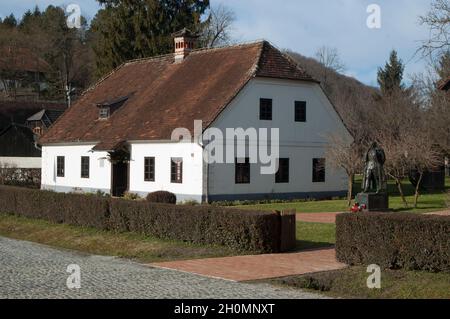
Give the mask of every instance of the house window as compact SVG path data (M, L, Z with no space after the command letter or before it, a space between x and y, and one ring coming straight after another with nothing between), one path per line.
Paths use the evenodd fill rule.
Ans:
M110 108L108 107L103 107L99 108L99 118L102 119L108 119L110 115Z
M325 182L325 159L323 158L316 158L314 159L313 160L313 183L320 183Z
M249 184L250 182L250 163L249 158L246 158L244 163L239 163L237 158L236 160L235 165L235 183L238 184Z
M155 180L155 158L153 157L145 157L144 160L144 180L148 182L154 182Z
M57 177L64 177L65 175L65 157L63 156L58 156L57 159Z
M280 158L279 161L279 168L276 174L275 178L275 182L278 183L289 183L289 159L287 158Z
M260 101L260 120L272 120L272 99L265 99L261 98Z
M306 102L304 101L296 101L295 104L295 121L298 122L306 122Z
M85 156L81 157L81 178L89 178L90 168L90 158L88 157L83 157Z
M171 182L174 183L182 183L183 181L183 162L182 158L172 158L171 161Z

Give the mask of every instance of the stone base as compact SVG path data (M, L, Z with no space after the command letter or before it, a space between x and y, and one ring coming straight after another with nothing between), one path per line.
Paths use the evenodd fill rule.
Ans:
M361 193L356 196L356 202L358 202L360 206L365 205L366 205L366 210L365 208L364 212L368 212L375 211L384 212L389 210L389 197L387 193Z

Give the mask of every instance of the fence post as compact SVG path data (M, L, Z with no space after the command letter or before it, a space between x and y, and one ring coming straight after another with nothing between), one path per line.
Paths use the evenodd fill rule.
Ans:
M285 252L293 250L296 248L296 214L295 210L291 209L290 210L286 210L279 212L277 212L279 216L280 224L279 252Z

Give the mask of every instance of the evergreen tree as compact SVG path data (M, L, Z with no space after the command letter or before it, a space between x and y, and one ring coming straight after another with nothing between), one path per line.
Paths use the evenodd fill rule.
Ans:
M195 31L201 29L201 16L209 6L209 0L97 0L103 7L97 14L92 22L91 30L96 41L94 49L96 56L97 75L99 76L108 72L127 60L165 54L172 51L173 46L171 34L185 27Z
M3 26L13 28L17 26L17 21L14 15L14 14L11 13L10 15L4 18L3 23L2 21Z
M402 79L403 81L404 66L402 60L398 58L397 51L393 50L390 55L390 59L386 64L384 68L378 68L378 83L383 94L388 95L393 92L399 90L403 90Z

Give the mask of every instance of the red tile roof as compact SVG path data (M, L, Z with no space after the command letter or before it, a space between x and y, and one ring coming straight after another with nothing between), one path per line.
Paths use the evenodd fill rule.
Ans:
M14 48L6 46L0 48L0 69L7 70L37 72L45 73L50 72L51 67L46 61L39 57L27 48Z
M315 81L291 60L267 42L263 42L213 49L194 50L182 63L174 63L173 54L159 57L131 61L124 64L84 93L82 97L69 109L64 114L41 139L41 143L45 144L63 142L98 142L96 150L110 150L122 141L139 140L170 140L171 134L175 128L182 127L193 129L194 120L202 120L205 128L209 126L252 77L264 77L310 81ZM98 104L128 96L125 103L106 120L99 120Z

